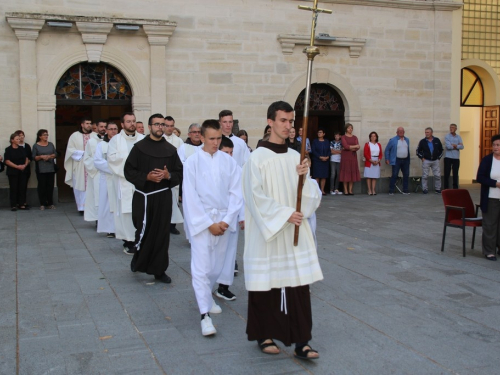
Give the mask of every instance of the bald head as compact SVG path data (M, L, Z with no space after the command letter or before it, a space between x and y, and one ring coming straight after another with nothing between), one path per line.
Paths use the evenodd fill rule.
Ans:
M397 130L397 136L399 136L402 140L404 137L405 131L403 127L398 127Z

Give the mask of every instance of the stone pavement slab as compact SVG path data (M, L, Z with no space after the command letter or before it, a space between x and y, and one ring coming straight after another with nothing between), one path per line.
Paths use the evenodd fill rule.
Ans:
M130 272L130 256L123 253L121 242L95 233L95 224L86 222L77 214L73 204L60 204L56 210L14 212L0 209L0 338L0 374L7 374L389 374L497 374L500 367L500 262L488 262L481 256L481 228L477 232L475 250L470 249L471 232L467 231L467 258L461 256L461 231L449 228L444 253L440 252L444 210L440 196L432 194L390 195L380 193L376 196L325 196L317 215L318 252L325 279L311 286L313 317L313 347L320 351L321 359L305 363L293 358L293 348L283 347L281 355L271 356L260 353L255 342L248 342L245 335L247 304L242 256L243 234L240 238L238 258L240 272L231 289L238 296L234 302L217 300L224 312L212 318L218 331L216 337L203 337L200 332L199 314L191 284L189 247L180 224L181 235L171 237L169 274L173 284L156 284L152 276ZM479 185L470 185L474 200L479 198Z

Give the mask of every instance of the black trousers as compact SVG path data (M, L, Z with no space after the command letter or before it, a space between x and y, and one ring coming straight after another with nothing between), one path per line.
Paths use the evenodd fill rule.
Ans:
M25 173L14 175L8 175L9 184L10 188L10 201L11 207L23 206L26 202L26 194L27 186L26 182L28 177Z
M452 170L453 174L453 189L458 189L458 173L460 164L460 160L458 159L448 158L444 158L444 189L448 189L449 187L449 181L450 173Z
M37 177L38 183L37 190L40 203L41 206L49 206L53 205L54 176L56 173L52 172L50 173L37 173Z

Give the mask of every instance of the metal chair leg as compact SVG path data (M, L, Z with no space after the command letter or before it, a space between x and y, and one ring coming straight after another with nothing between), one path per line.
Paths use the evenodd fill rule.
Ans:
M444 247L445 241L446 230L447 226L446 227L446 222L445 222L443 230L442 242L441 251L442 252L444 251Z
M465 240L465 227L462 227L463 237L463 257L466 257Z
M473 231L472 242L471 249L474 249L475 237L476 231L476 227L473 227Z

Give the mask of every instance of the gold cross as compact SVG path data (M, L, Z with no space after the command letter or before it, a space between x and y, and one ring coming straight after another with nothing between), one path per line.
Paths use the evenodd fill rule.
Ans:
M310 46L314 46L315 33L318 14L320 13L324 13L331 14L332 10L325 9L319 8L317 6L318 0L314 0L314 2L313 7L311 7L299 5L298 8L302 10L306 10L311 11L313 12L311 29L311 33Z

